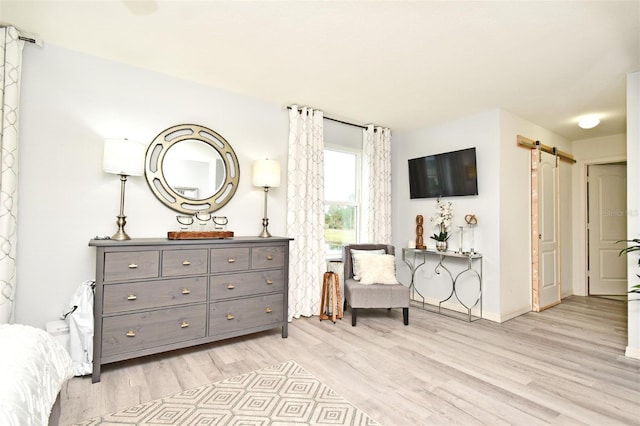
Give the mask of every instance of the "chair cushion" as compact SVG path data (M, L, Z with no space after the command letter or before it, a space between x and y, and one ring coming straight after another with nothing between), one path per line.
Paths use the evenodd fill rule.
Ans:
M386 254L379 255L359 256L360 276L360 283L364 285L379 284L387 284L385 285L399 284L395 274L395 256Z
M401 308L409 307L410 299L410 293L409 288L401 284L389 285L378 284L368 285L364 285L352 279L348 279L344 281L345 297L352 308Z

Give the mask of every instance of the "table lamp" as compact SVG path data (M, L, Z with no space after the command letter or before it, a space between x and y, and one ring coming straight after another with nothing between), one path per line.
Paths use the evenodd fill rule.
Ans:
M128 176L141 176L144 172L144 163L145 147L143 144L125 139L107 139L104 141L103 162L103 172L120 175L121 185L120 212L117 218L118 231L111 238L114 240L129 240L130 238L125 231L126 217L124 213L125 186Z
M280 165L278 161L266 159L264 160L256 160L253 165L253 172L252 181L254 186L263 187L264 189L264 213L262 221L263 229L259 236L264 238L271 237L271 235L268 230L267 203L268 188L280 186Z

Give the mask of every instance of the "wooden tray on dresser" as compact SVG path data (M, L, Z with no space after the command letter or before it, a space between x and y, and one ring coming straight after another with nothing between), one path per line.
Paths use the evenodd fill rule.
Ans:
M229 238L234 236L234 231L207 231L199 232L195 232L168 232L167 238L170 240L176 240L199 239L220 239Z

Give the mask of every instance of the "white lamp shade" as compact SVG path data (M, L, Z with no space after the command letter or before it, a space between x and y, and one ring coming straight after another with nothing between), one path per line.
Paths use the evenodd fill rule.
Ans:
M103 164L103 171L108 173L132 176L139 176L144 174L144 166L145 146L141 143L124 139L107 139L104 141Z
M280 162L273 160L266 159L264 160L256 160L253 164L253 177L252 181L254 186L265 187L276 187L280 186Z

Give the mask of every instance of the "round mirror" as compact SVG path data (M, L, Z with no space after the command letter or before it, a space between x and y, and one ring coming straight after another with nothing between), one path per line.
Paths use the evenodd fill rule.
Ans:
M145 162L145 176L152 191L161 202L170 208L182 213L194 214L199 211L212 212L224 206L236 192L239 180L239 165L235 153L227 141L217 133L203 126L183 124L166 129L155 138L147 150Z

